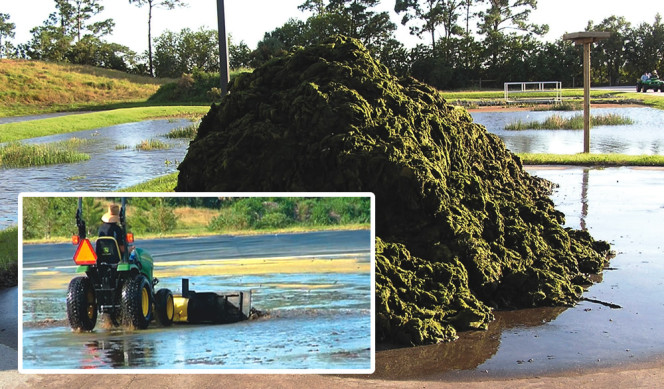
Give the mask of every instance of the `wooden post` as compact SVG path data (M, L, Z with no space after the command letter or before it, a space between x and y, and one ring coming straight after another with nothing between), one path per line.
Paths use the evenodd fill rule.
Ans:
M583 45L584 50L583 57L584 100L584 153L590 153L590 93L591 75L590 52L592 43L603 39L607 39L611 36L609 32L598 32L587 31L583 32L565 34L562 39L574 41L576 45Z
M584 71L584 153L590 153L590 118L591 120L590 111L590 85L591 83L590 60L591 42L584 42L584 57L583 61Z
M220 83L221 85L222 97L228 94L228 85L230 80L228 45L225 21L225 7L224 0L217 0L218 27L219 43L220 69Z

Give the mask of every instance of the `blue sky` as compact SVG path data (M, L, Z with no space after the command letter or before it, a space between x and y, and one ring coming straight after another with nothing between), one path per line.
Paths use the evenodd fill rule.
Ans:
M598 23L604 18L614 14L623 16L635 26L643 22L652 23L657 12L664 14L664 0L539 0L538 7L531 16L532 22L549 24L550 32L543 39L554 40L566 33L584 30L589 19ZM291 17L304 19L307 15L296 8L305 0L225 0L227 16L227 31L233 35L235 42L244 41L253 49L264 33L284 24ZM128 46L139 53L147 49L147 7L138 8L125 0L106 0L102 2L106 9L99 17L116 19L115 35L109 40ZM167 29L174 31L187 27L195 30L201 27L216 28L216 0L188 0L189 7L169 11L157 8L153 16L153 36L157 36ZM30 29L41 24L55 8L53 0L0 0L0 13L9 13L11 17L10 21L16 24L16 37L13 41L18 44L30 40ZM399 25L400 17L393 12L394 0L382 0L381 10L391 11L392 20L400 26L396 36L410 48L418 43L428 43L427 39L421 41L408 33L408 28Z

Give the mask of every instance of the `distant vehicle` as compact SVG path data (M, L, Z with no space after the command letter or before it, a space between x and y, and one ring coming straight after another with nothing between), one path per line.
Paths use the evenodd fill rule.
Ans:
M658 91L660 92L664 92L664 81L657 78L651 78L644 81L640 79L637 81L636 92L645 92L649 89L652 89L654 93Z

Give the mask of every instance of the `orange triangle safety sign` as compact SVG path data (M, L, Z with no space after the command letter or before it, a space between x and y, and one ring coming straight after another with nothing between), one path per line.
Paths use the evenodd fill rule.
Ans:
M79 244L73 259L77 265L92 265L96 264L97 256L91 245L90 241L87 239L83 239Z

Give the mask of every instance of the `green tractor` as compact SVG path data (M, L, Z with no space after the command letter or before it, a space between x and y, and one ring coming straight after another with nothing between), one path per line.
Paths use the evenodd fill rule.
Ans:
M94 250L86 235L85 222L82 217L82 199L79 197L76 218L78 234L73 237L73 242L79 246L73 259L78 266L77 273L85 273L85 276L77 276L70 281L66 300L68 320L72 329L80 331L91 331L95 327L98 313L108 314L114 326L123 325L144 330L155 317L163 326L169 326L173 323L174 311L174 297L169 289L162 289L154 292L159 280L153 276L153 259L147 251L136 247L130 254L129 246L122 252L115 238L106 236L97 238ZM120 210L120 221L128 243L133 243L133 235L126 231L125 215L126 199L123 198Z
M658 91L660 92L664 92L664 81L656 77L652 77L646 81L639 79L637 82L636 92L647 92L648 89L652 89L654 93Z

